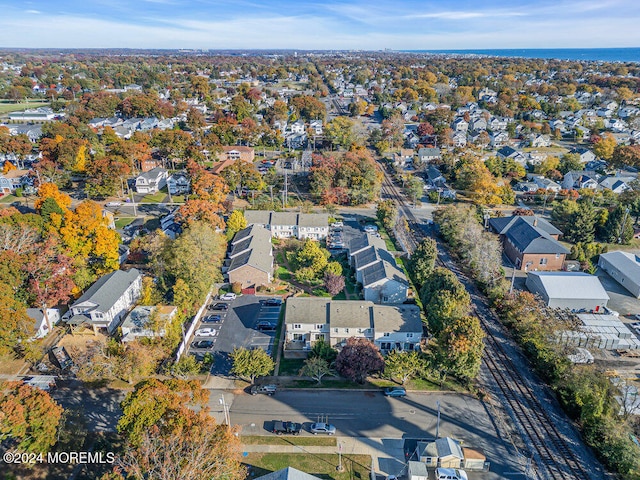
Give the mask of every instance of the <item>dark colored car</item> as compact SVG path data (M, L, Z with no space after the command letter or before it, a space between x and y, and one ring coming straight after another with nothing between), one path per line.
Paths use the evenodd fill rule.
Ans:
M281 435L285 434L292 435L299 435L302 428L302 425L299 423L284 421L273 421L273 427L272 432Z
M405 388L401 387L389 387L384 389L384 394L389 397L402 397L406 396L406 392Z
M257 329L260 331L275 331L276 329L276 324L271 323L266 321L262 321L257 324Z
M266 300L264 303L265 306L281 306L282 304L282 300L277 298L273 298Z
M208 349L212 347L213 347L214 343L213 341L207 340L202 340L200 341L196 341L191 344L192 348L203 349Z
M229 306L228 304L219 302L214 304L209 305L209 309L212 310L217 310L221 311L228 310Z
M250 392L251 395L264 394L268 395L270 396L275 394L277 389L276 385L270 384L268 385L260 385L262 386L255 385L251 387Z
M203 318L202 323L217 323L221 321L221 315L217 314L213 314L215 315L209 315Z

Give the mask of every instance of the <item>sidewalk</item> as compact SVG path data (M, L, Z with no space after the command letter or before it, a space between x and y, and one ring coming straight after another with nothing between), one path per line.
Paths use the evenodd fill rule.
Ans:
M342 446L342 454L358 454L371 456L376 473L382 473L388 475L400 475L405 466L404 443L403 439L357 437L336 437L337 444ZM261 453L296 453L319 454L337 454L339 446L307 446L285 445L243 445L243 451Z

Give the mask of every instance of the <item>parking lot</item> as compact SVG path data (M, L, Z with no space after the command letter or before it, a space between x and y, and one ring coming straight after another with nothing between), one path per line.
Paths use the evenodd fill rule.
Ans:
M261 348L271 354L275 351L274 342L281 306L269 306L264 303L271 297L258 297L254 295L242 295L233 300L212 299L209 304L196 329L196 334L190 341L189 354L201 358L207 353L212 353L214 357L211 373L217 375L228 375L231 368L229 357L234 348ZM212 310L211 307L216 304L222 304L227 306L226 310ZM210 322L206 321L207 317L219 315ZM200 341L208 341L212 343L200 345ZM203 328L212 330L202 332Z

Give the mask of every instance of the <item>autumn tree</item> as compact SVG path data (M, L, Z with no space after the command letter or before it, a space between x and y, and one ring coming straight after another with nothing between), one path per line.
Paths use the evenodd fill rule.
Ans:
M484 348L484 333L477 317L465 316L455 319L446 325L437 337L437 343L436 356L440 369L447 374L452 374L459 378L467 380L475 378L479 372Z
M437 257L437 242L433 239L428 237L420 242L409 258L408 268L413 280L418 287L422 286L429 276L433 271Z
M385 358L385 363L384 370L385 374L392 378L397 378L403 386L407 380L408 380L424 372L427 367L426 359L417 351L402 351L392 350Z
M345 279L343 275L337 275L329 272L325 272L324 277L324 282L323 284L325 289L331 296L335 296L345 289Z
M47 313L48 308L66 302L70 298L76 286L73 280L74 269L71 258L59 252L57 244L54 237L48 237L30 257L24 268L27 274L29 289L35 303L41 310L50 330L53 328Z
M0 384L0 440L6 440L20 451L37 453L46 452L55 444L59 425L63 410L50 396L46 391L26 385L22 382L5 382Z
M434 335L438 335L445 327L455 319L463 316L467 314L470 306L470 297L464 286L451 271L441 267L437 267L433 271L425 280L420 291L420 296L427 318L430 330Z
M333 375L334 372L328 361L321 357L316 356L314 357L310 357L306 359L303 366L298 373L302 376L307 376L312 378L317 381L318 384L321 384L324 377L328 375Z
M607 133L598 140L593 146L593 152L599 157L605 160L611 159L614 153L617 142L614 136L609 133Z
M321 248L319 242L315 241L311 239L307 239L302 247L297 253L295 259L297 267L296 272L296 279L299 275L301 281L310 281L319 277L324 271L328 263L329 253L326 249Z
M379 349L371 342L365 338L359 337L349 337L336 359L335 363L335 367L339 374L352 381L359 383L364 383L365 378L371 373L382 370L384 366L384 360L380 353Z
M53 183L44 183L39 186L36 200L34 202L34 207L38 212L42 205L47 198L52 198L63 211L69 208L71 205L72 200L67 194L60 192L57 185Z
M498 186L494 178L487 168L484 162L478 159L468 159L460 161L456 168L456 179L455 183L456 187L464 191L476 201L482 203L498 204L502 203L498 195Z
M353 144L355 139L353 129L354 121L347 117L339 116L328 122L324 129L325 138L330 141L332 145L341 147L347 149Z
M428 122L424 122L419 124L417 128L417 132L420 137L430 136L434 134L435 130L433 126Z
M261 348L248 349L244 348L235 348L230 355L233 364L231 373L241 378L249 380L253 384L257 377L269 375L273 371L275 364L272 358Z
M230 215L226 222L227 230L226 235L228 240L232 239L235 234L241 230L247 227L247 222L242 211L240 210L234 210Z
M33 321L27 314L25 304L17 299L13 295L14 289L9 285L3 281L0 284L0 355L8 355L14 352L16 347L33 335Z
M290 102L290 104L296 111L301 119L309 121L315 119L324 120L326 116L326 108L323 102L316 98L308 95L299 95L293 97Z
M214 282L222 280L220 270L226 249L225 237L215 231L213 227L205 223L197 222L185 229L182 234L165 249L160 253L167 268L164 272L166 284L173 285L181 279L188 288L189 294L193 305L198 301L203 301Z
M103 156L97 156L89 161L86 169L87 181L85 187L85 191L89 197L103 198L114 195L121 188L124 177L132 171L129 163L124 158L116 156L109 157Z
M388 232L393 232L398 218L398 209L396 204L391 200L383 200L377 203L376 216L378 220Z

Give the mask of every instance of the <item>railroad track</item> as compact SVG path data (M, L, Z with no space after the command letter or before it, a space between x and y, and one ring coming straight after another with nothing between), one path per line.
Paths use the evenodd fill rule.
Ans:
M551 415L540 400L541 395L526 380L507 353L503 345L504 330L495 314L487 307L488 301L479 291L474 282L457 267L440 242L438 242L438 264L452 271L464 285L471 295L473 312L477 315L486 334L484 364L497 388L497 393L524 442L535 465L538 477L548 480L592 480L592 476L579 459L567 438L558 429ZM405 198L385 171L382 191L398 204L399 215L405 217L409 226L408 239L409 255L428 234L423 225L407 207Z

